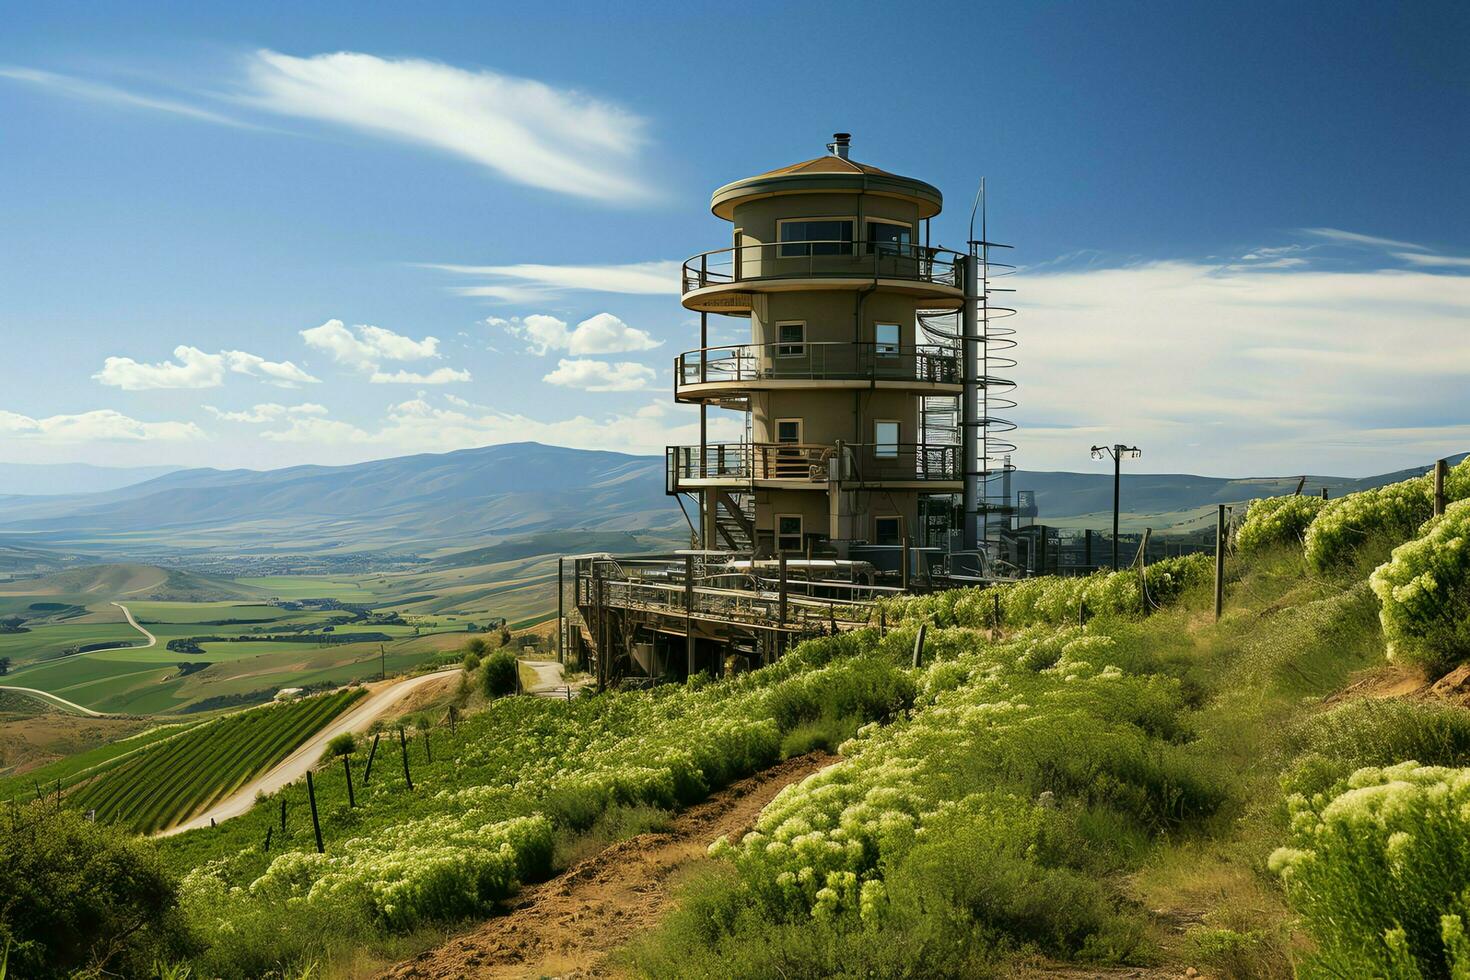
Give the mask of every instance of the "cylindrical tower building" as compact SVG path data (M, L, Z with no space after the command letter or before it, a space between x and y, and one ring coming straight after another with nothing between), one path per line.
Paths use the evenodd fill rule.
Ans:
M958 310L964 298L964 255L928 246L928 221L941 211L942 196L935 186L850 160L848 135L838 133L824 156L723 185L712 196L711 211L732 225L732 246L699 254L683 265L683 306L701 314L701 346L675 358L675 398L683 402L744 412L746 437L737 442L712 442L668 448L668 491L699 496L702 547L765 556L779 553L847 556L853 545L948 545L964 477L958 400L964 379L958 345L928 343L919 326L919 313ZM710 321L715 315L749 320L749 341L731 346L710 346Z

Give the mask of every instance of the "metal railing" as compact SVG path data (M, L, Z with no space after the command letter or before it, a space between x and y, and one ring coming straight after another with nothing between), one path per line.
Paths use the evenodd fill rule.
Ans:
M628 558L586 556L575 560L575 606L583 608L601 606L648 611L795 631L819 632L836 628L855 628L867 625L870 613L866 605L874 599L901 591L892 587L838 579L814 581L792 577L783 583L772 571L773 561L756 570L731 566L729 558L702 555Z
M720 346L684 352L676 357L674 374L677 387L710 383L727 385L780 380L840 380L920 382L958 385L961 379L958 349L939 345L906 346L871 342L798 342Z
M723 485L754 485L759 481L779 480L801 483L826 484L831 481L867 483L871 482L960 481L959 446L893 443L824 445L788 443L709 443L702 449L698 446L666 446L667 491L679 492L684 483L698 481Z
M837 278L894 279L963 287L956 269L961 252L902 243L828 240L752 244L705 252L690 258L683 264L682 293L706 287L749 281L798 278Z

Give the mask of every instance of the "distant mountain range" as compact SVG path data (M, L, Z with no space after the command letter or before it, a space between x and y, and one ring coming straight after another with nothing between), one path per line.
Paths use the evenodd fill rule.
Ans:
M517 443L438 454L421 454L343 466L300 466L268 471L197 469L179 470L133 484L86 493L0 496L0 570L18 570L40 554L60 552L101 561L162 560L191 564L191 556L246 555L368 555L430 558L451 564L610 548L618 543L687 542L689 529L675 501L664 494L663 458ZM1121 480L1125 526L1181 531L1209 517L1211 505L1294 491L1300 477L1229 479L1176 474L1125 474ZM1039 522L1103 528L1111 519L1111 469L1093 473L1017 471L1012 489L1035 491ZM1333 496L1423 473L1419 468L1362 479L1309 476L1303 492L1316 493L1325 485Z
M178 466L106 467L85 463L43 464L0 463L0 495L76 494L108 491L136 484L183 469Z
M211 551L319 553L370 552L420 554L466 549L543 532L575 530L599 531L672 530L685 524L674 501L664 494L663 459L517 443L439 454L423 454L342 466L300 466L268 471L197 469L182 470L119 489L84 494L0 497L0 545L79 550L142 558Z

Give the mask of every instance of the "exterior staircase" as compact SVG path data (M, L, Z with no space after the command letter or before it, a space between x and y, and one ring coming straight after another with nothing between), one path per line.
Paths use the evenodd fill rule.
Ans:
M735 553L748 554L753 551L754 539L754 494L742 492L732 493L720 491L715 498L714 525L719 544Z

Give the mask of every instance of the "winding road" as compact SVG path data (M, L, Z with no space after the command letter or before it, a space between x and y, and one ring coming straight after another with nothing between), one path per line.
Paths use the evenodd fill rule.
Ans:
M10 676L43 666L48 667L60 662L95 653L121 649L145 649L156 646L157 637L139 624L129 608L116 601L111 603L122 611L129 625L146 637L146 642L140 645L130 644L121 644L93 649L26 665L13 671ZM109 717L107 713L99 712L45 691L19 686L0 684L0 691L10 691L39 698L56 706L91 717Z
M456 666L425 674L384 682L370 689L370 694L310 738L274 767L243 785L229 796L213 804L209 808L181 823L160 832L154 836L168 836L190 830L210 826L211 821L220 822L243 814L253 806L258 795L272 793L300 778L319 761L328 742L339 734L350 731L363 731L376 719L387 713L405 697L424 686L453 677L462 668Z

